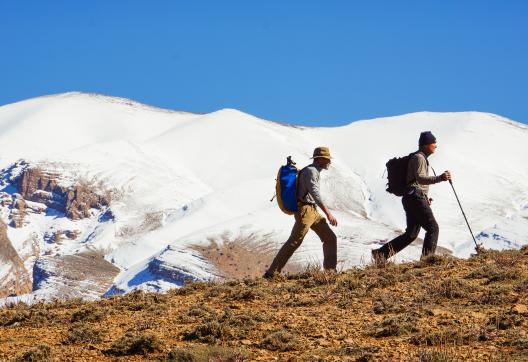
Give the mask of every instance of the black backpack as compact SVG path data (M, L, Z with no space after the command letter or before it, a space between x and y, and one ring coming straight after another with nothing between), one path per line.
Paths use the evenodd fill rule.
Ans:
M400 158L396 157L389 160L386 164L388 181L386 191L400 197L403 196L407 187L407 171L410 158L417 152L414 152L406 156Z

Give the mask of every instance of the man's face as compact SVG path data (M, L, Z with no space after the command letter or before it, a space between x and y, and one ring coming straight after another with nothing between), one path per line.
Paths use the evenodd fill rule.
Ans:
M435 151L437 147L437 145L436 143L432 143L432 144L425 145L422 147L424 147L427 154L433 154Z
M316 159L319 166L320 167L327 170L329 169L331 162L331 161L332 160L325 158L320 157Z

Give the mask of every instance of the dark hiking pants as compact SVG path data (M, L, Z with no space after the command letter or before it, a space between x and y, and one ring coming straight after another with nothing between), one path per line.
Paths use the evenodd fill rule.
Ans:
M397 237L384 245L380 249L376 250L376 254L381 256L387 259L391 256L397 253L406 247L416 239L422 226L426 230L422 251L422 257L434 253L436 249L439 232L439 228L434 216L432 210L426 197L414 195L406 195L402 197L402 202L406 215L406 221L407 225L405 233Z
M325 218L318 213L315 205L307 204L299 204L299 210L295 214L295 222L290 237L281 248L273 261L265 275L270 276L276 272L280 273L283 268L294 252L301 244L309 230L312 229L319 237L323 244L323 266L325 270L335 270L337 262L337 238L335 234L327 223Z

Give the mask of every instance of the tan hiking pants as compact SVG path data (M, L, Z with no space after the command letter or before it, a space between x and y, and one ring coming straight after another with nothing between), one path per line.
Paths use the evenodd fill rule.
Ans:
M294 214L295 218L295 222L290 237L281 248L273 261L266 274L271 275L275 272L280 272L294 252L301 244L307 232L311 229L317 234L323 243L323 252L324 256L323 267L327 270L335 270L337 261L337 238L335 234L327 223L325 218L318 213L315 205L299 203L299 210Z

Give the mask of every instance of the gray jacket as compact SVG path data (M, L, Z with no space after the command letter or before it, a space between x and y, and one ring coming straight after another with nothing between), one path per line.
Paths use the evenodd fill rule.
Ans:
M302 202L311 204L315 204L322 208L323 202L320 193L320 184L319 186L320 174L321 168L319 168L313 164L312 164L302 169L299 175L298 181L298 185L297 196L298 200Z
M428 163L425 156L422 152L419 152L410 157L407 173L407 184L421 192L423 195L427 197L430 184L434 184L442 181L441 176L429 176L429 170Z

